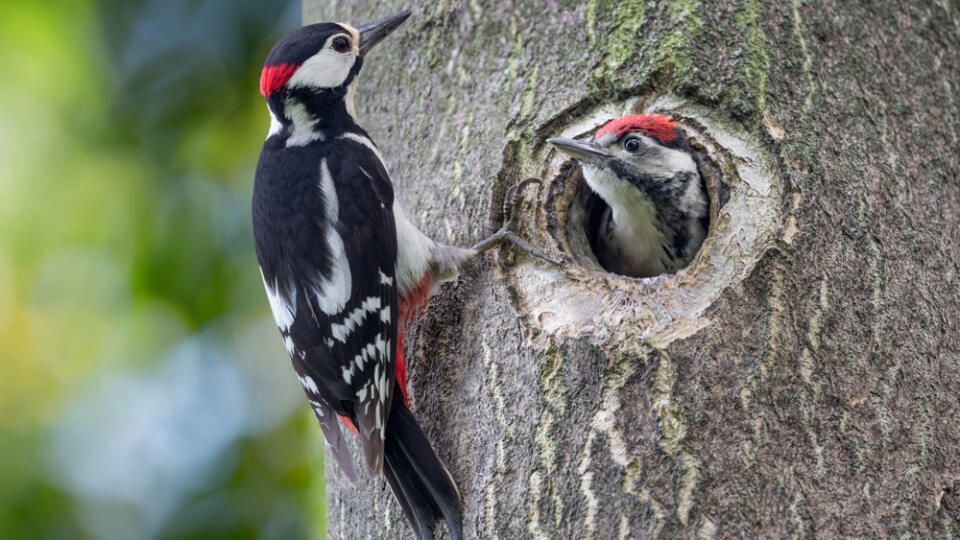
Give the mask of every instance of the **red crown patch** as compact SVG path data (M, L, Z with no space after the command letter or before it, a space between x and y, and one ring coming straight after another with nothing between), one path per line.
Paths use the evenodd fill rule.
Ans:
M640 132L655 139L663 144L669 143L677 138L676 125L668 116L649 114L625 116L611 121L604 125L595 135L595 139L611 133L618 138L628 132Z

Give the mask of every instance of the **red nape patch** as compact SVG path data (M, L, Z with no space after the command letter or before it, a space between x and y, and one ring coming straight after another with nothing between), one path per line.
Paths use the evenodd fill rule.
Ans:
M267 98L272 94L282 88L290 79L299 67L298 65L284 63L279 65L269 66L264 66L261 74L260 83L260 90L262 95Z
M358 435L358 431L356 427L351 419L345 416L337 415L340 420L354 435Z
M677 138L676 125L671 118L661 115L630 115L613 120L604 125L595 135L595 139L611 133L618 138L629 132L640 132L655 139L664 144L671 142Z

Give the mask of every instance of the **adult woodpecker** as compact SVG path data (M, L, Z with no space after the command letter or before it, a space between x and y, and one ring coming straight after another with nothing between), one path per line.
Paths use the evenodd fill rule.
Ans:
M302 386L320 424L333 457L352 483L357 475L340 427L341 422L358 436L369 473L384 475L421 540L431 538L434 521L443 516L454 538L462 538L461 499L452 477L438 458L407 406L405 361L402 342L403 320L424 306L431 291L438 283L455 278L463 262L506 240L529 249L510 229L510 218L501 230L472 248L463 249L434 242L412 225L396 202L390 177L378 148L357 122L353 101L359 71L369 50L411 15L408 10L355 28L346 24L322 23L305 26L283 37L268 54L259 83L272 119L257 167L251 206L255 246L270 306Z
M653 114L624 116L606 123L590 141L551 137L548 142L581 162L583 175L588 185L606 204L591 242L598 260L605 269L621 274L636 277L647 277L677 270L687 265L697 252L707 233L709 201L703 180L683 131L667 116Z

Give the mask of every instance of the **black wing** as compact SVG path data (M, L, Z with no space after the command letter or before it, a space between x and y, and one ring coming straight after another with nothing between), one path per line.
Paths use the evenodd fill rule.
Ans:
M332 404L333 410L354 420L363 449L368 470L378 475L382 470L384 437L392 397L396 347L397 295L394 278L397 255L395 224L392 210L393 194L387 173L377 155L364 145L346 139L335 144L320 163L319 190L324 204L315 219L322 221L329 261L327 273L315 273L313 279L303 284L313 324L293 325L291 329L295 348L305 343L301 360L305 375L313 373L320 379L313 379L318 388L321 382L333 391L331 397L313 391L311 383L301 378L308 395L316 393L320 404L332 397L340 402ZM342 439L334 419L318 414L328 440L336 452Z
M397 298L395 275L397 252L392 189L387 173L373 147L349 138L301 149L286 148L273 164L261 154L254 196L254 230L262 272L272 308L299 379L318 418L335 459L350 479L356 476L337 418L338 414L355 422L369 471L378 475L382 470L384 437L392 399L396 347Z

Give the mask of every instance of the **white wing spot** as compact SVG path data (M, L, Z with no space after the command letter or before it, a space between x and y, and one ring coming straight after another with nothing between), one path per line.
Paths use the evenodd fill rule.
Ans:
M320 390L315 382L310 376L306 375L301 375L303 376L298 376L298 378L304 388L309 391L315 394Z
M323 407L321 403L312 399L307 399L311 405L317 416L322 418L324 416Z
M389 307L382 309L380 313L380 318L382 322L387 324L391 323L391 312Z
M353 310L344 319L342 324L331 324L331 332L333 337L343 343L346 343L347 338L358 325L365 319L367 315L381 308L381 298L376 296L370 296L361 305Z
M391 286L393 285L393 279L392 277L387 275L383 272L379 271L380 284Z
M277 279L272 287L267 283L261 267L260 271L271 309L277 325L282 331L287 331L294 321L296 314L296 304L297 292L296 288L292 282L288 284L287 296L291 299L288 303L279 292L279 284Z
M379 402L384 403L386 398L387 392L386 377L384 373L377 379L377 383L379 391Z
M380 358L387 358L386 347L387 343L382 339L381 334L377 334L374 341L374 344L377 350L380 354Z

